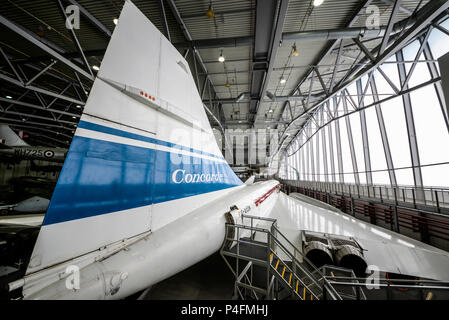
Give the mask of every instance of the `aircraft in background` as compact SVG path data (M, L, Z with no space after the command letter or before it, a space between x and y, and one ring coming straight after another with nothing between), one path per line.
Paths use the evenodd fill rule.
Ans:
M331 251L322 242L338 243L344 247L339 258L363 256L366 251L369 264L373 261L385 272L400 265L400 273L422 277L431 276L438 280L448 279L449 255L443 251L384 229L369 226L353 218L295 200L279 192L279 183L273 180L254 183L254 177L242 184L221 154L186 60L131 1L126 0L89 96L26 268L21 275L8 282L10 291L21 290L20 295L26 299L120 299L141 291L193 265L219 250L225 239L225 224L243 224L242 214L264 217L275 215L291 234L304 233L305 248L321 257ZM331 227L336 236L325 233ZM347 247L360 242L361 246Z
M33 197L26 199L15 204L7 205L0 205L0 215L5 215L11 213L41 213L46 211L50 202L50 200L37 196L33 196Z
M53 162L63 162L67 153L67 149L61 148L42 147L36 146L31 146L21 139L8 125L0 124L0 155L7 159L8 162L12 161L19 162L23 160L41 160Z

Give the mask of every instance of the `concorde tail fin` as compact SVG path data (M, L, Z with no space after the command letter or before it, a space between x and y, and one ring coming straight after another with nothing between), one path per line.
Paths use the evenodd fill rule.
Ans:
M161 228L205 203L242 185L223 157L217 145L187 62L183 57L133 3L126 0L90 93L55 189L27 270L28 274L74 258L121 240Z

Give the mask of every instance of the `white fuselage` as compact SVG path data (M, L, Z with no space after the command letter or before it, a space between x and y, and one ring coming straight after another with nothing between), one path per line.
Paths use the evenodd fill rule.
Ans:
M79 290L67 288L67 276L55 282L53 277L40 277L36 274L25 280L24 295L25 299L121 299L146 288L183 270L207 257L217 251L223 243L225 235L225 213L230 211L230 207L235 205L239 208L250 206L251 210L246 214L261 216L267 215L271 210L279 193L274 192L262 203L256 207L254 201L277 185L278 181L268 181L234 188L227 195L208 203L170 223L124 249L101 261L93 262L80 270ZM48 269L41 274L50 274Z

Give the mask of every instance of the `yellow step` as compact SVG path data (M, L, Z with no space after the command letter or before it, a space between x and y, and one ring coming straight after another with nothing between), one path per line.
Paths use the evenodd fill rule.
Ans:
M285 272L286 268L285 265L283 268L282 275L280 276L284 277Z
M277 262L275 266L275 270L277 270L280 260L277 260Z
M289 285L291 285L292 275L292 273L290 273L289 281Z
M297 280L296 287L296 292L298 293L299 280Z

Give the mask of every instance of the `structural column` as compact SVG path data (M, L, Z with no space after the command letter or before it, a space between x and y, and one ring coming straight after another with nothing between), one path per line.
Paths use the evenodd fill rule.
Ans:
M416 187L421 188L423 187L423 182L420 163L419 152L413 115L411 100L409 93L404 93L402 97L404 105L404 109L408 136L413 171L414 183ZM399 62L398 66L401 85L405 83L407 76L402 50L401 50L396 53L397 61ZM417 192L417 200L424 200L424 192ZM407 84L401 90L408 90L409 88Z

